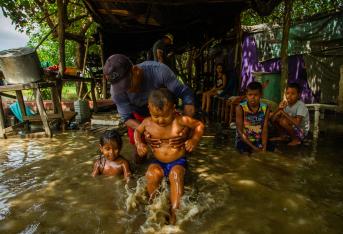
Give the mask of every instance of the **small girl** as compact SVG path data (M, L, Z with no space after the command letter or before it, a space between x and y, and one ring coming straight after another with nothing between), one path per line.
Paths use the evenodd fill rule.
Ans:
M226 86L227 82L227 78L224 72L224 69L222 64L217 64L216 67L215 80L215 84L213 88L208 91L204 92L202 98L202 111L206 112L204 113L209 113L211 105L211 97L215 96L220 94Z
M120 156L120 151L122 147L122 141L121 137L117 131L113 130L106 130L100 138L100 143L99 147L102 154L98 160L94 163L92 175L94 177L101 174L111 176L121 174L123 173L127 183L129 181L131 174L128 161Z

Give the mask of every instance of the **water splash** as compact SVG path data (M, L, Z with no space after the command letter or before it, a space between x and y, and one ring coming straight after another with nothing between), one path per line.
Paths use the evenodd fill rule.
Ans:
M125 189L127 194L127 198L125 202L125 206L127 211L129 212L137 208L139 204L143 203L143 204L147 203L148 200L146 188L146 181L145 177L139 177L136 183L136 187L134 188L129 188L129 185L127 184L125 185Z
M223 201L219 202L214 200L215 194L208 192L199 191L193 186L185 186L185 194L182 196L180 208L176 214L177 220L175 225L168 225L168 221L170 217L170 213L169 186L166 179L163 179L156 195L152 202L149 204L146 188L146 181L144 177L140 177L137 181L136 187L130 189L128 185L125 187L127 192L126 207L127 211L131 212L138 209L140 204L145 204L144 213L146 218L144 223L140 227L140 231L143 233L183 233L182 226L188 222L196 220L199 216L216 208L222 205ZM223 193L228 194L228 187L220 190Z

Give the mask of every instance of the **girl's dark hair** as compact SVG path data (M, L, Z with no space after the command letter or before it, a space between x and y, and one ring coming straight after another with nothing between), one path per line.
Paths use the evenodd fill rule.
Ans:
M173 94L166 88L161 88L151 91L151 92L148 98L148 102L152 104L161 110L163 110L163 107L169 102L175 104L175 98Z
M102 135L100 138L100 145L102 146L107 142L111 140L114 140L117 144L120 150L122 147L123 143L120 135L116 130L112 129L110 130L106 130Z
M222 66L224 69L224 63L217 63L216 65L215 63L215 68L219 67L217 66Z
M292 82L294 83L289 83L287 84L287 88L292 88L296 89L298 94L302 93L301 92L301 88L299 84L297 83Z

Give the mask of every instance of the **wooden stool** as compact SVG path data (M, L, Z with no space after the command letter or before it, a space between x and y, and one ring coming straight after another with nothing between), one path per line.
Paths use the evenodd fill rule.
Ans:
M14 85L0 86L0 137L6 138L6 133L12 132L17 127L24 125L28 126L31 121L42 121L46 137L52 137L52 133L48 121L52 119L60 119L64 127L64 118L61 105L60 100L57 89L55 83L49 82L40 82L38 83L16 84ZM6 91L15 91L21 113L23 117L23 122L13 126L5 128L5 118L3 109L1 95L3 94L1 93ZM23 90L27 90L32 88L34 95L35 99L39 113L39 115L27 116L22 91ZM52 99L54 107L54 114L47 114L44 105L41 93L40 88L50 88L51 92Z

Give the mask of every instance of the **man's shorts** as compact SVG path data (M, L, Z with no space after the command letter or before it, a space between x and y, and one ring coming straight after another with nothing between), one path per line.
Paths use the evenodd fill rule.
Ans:
M186 157L184 156L176 160L169 163L165 163L158 161L160 160L155 159L152 163L153 164L157 164L161 166L164 172L164 176L167 177L169 176L170 171L174 166L179 165L184 167L185 168L186 168L187 162Z
M130 128L129 126L128 128L128 132L129 142L134 145L135 144L134 137L134 129ZM140 122L141 122L147 117L142 116L137 113L133 112L132 114L134 118ZM144 139L144 136L143 137Z

